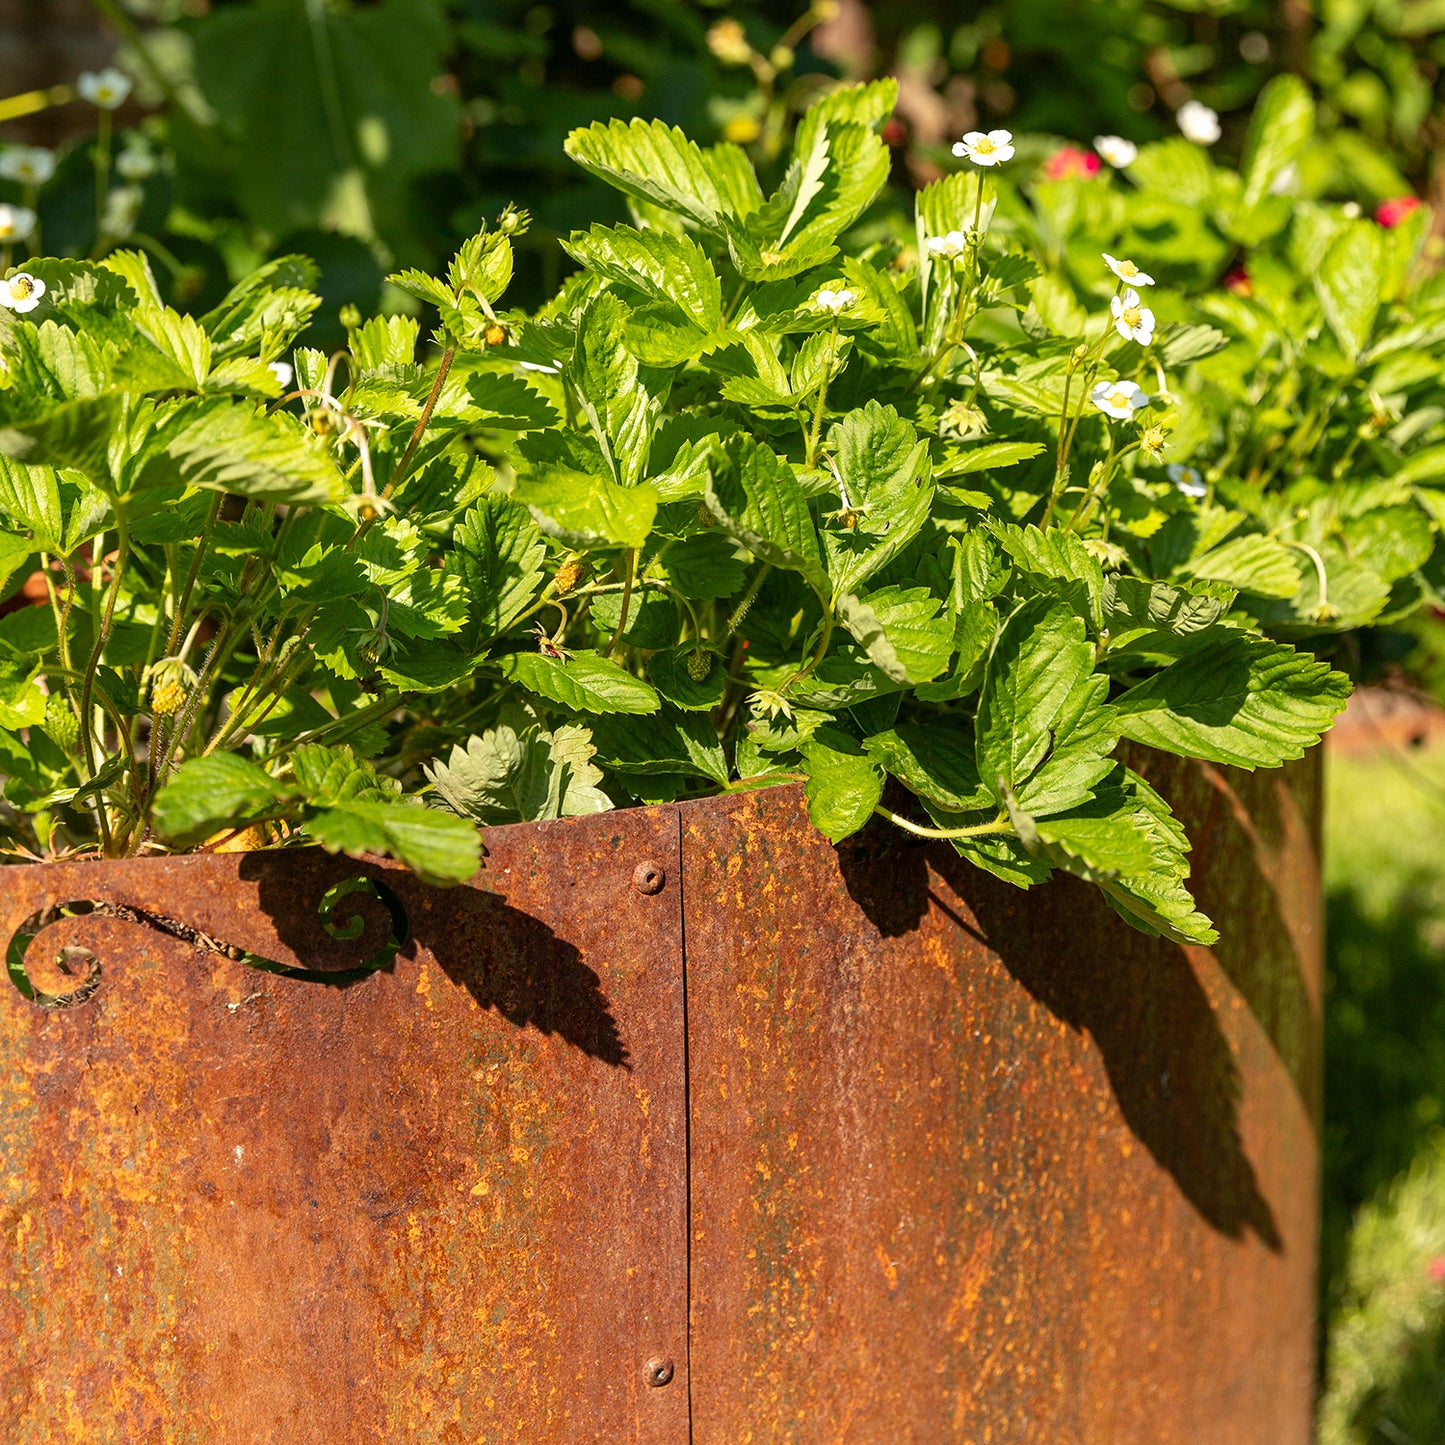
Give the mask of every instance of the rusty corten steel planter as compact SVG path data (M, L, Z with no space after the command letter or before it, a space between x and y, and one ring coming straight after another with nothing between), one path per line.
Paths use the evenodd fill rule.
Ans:
M486 867L471 887L433 891L393 867L297 852L7 868L0 875L0 924L20 937L32 986L68 1005L46 1008L6 985L0 1009L0 1425L9 1444L321 1445L638 1442L642 1445L901 1445L905 1442L1306 1445L1311 1403L1319 1058L1318 761L1254 777L1157 759L1156 775L1195 837L1198 894L1226 933L1217 950L1182 949L1137 935L1070 879L1020 894L941 851L878 829L835 850L809 828L795 788L488 832ZM316 904L336 882L376 879L337 910L366 917L365 932L324 926ZM85 899L103 907L51 923L45 909ZM241 950L311 976L258 971Z

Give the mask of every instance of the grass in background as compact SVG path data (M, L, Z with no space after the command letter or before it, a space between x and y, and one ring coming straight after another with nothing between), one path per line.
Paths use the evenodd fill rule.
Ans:
M1363 756L1330 756L1327 767L1326 873L1328 930L1322 1284L1327 1331L1325 1391L1320 1414L1320 1445L1438 1445L1445 1437L1445 746L1425 752L1384 751Z

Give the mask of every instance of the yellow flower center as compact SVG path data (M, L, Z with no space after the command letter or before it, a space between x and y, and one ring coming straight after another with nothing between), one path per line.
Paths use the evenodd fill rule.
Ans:
M1129 395L1121 391L1117 391L1112 393L1109 399L1111 405L1120 408L1126 408L1130 406L1130 399Z
M1141 312L1139 307L1128 307L1123 310L1121 318L1129 329L1138 329L1141 324Z
M988 136L983 136L980 140L975 143L974 149L976 154L983 155L993 154L997 148Z
M1117 268L1118 273L1124 277L1131 278L1138 273L1138 268L1132 261L1126 260L1118 263Z
M9 282L10 293L13 299L22 300L30 298L34 291L34 284L28 276L18 276Z
M1164 430L1158 426L1148 428L1143 434L1141 441L1145 450L1153 453L1157 453L1163 450L1166 438Z

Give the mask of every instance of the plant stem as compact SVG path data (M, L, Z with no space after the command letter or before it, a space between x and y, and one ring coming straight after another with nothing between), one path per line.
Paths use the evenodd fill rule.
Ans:
M118 550L110 586L107 592L101 621L83 677L80 708L81 750L92 781L100 770L95 760L91 712L95 676L112 627L114 612L130 546L129 532L123 513L117 510L116 519ZM111 836L103 799L96 797L96 813L104 851L108 857L111 852ZM103 567L103 558L98 556L96 560L97 574Z
M772 564L764 562L755 575L747 590L728 620L726 632L727 637L733 636L738 630L772 569Z
M394 473L381 494L383 498L390 498L407 474L413 456L427 429L455 355L455 346L448 346L442 354L436 377L421 414Z
M109 109L101 108L99 112L97 135L93 155L95 178L96 248L98 253L105 234L104 227L105 212L108 193L112 122L112 115Z
M832 378L831 374L836 352L839 330L835 321L830 336L827 358L823 370L823 377L820 385L810 430L806 435L806 465L810 468L815 464L828 387Z
M874 810L875 814L918 836L933 839L948 839L1010 834L1015 831L1011 823L1003 818L990 823L976 825L955 829L932 829L917 824L879 804Z
M198 578L203 558L218 519L224 498L223 494L218 492L213 501L190 564L186 578L177 601L167 644L166 656L174 656L179 643L184 617L195 584Z
M133 52L150 80L164 93L169 103L186 114L188 118L206 129L212 124L189 97L177 91L155 61L138 26L117 0L91 0L92 5L122 37Z
M6 122L37 113L51 107L67 103L75 97L71 86L59 85L53 87L38 89L7 97L0 101L0 122Z
M621 601L621 609L616 630L603 655L610 658L617 648L627 624L630 601L633 589L636 559L636 549L628 548L625 554L625 566L623 590Z
M813 654L807 662L786 681L778 691L782 694L812 673L825 655L835 628L835 618L833 609L830 605L824 612L819 640Z

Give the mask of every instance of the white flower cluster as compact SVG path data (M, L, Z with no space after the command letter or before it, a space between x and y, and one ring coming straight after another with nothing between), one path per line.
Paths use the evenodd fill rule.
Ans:
M23 185L37 186L45 184L54 174L56 163L53 153L43 148L24 146L11 146L0 154L0 177L17 182Z
M836 316L850 308L857 301L857 293L849 288L841 288L837 289L823 288L813 297L813 304L821 311Z
M1091 390L1090 399L1096 407L1107 415L1119 420L1130 420L1137 411L1149 405L1150 398L1137 383L1124 380L1112 382L1099 382Z
M132 80L124 73L112 65L97 72L82 72L77 79L76 88L81 97L103 110L112 111L118 109L128 98L132 89Z
M1103 135L1095 137L1093 144L1095 150L1108 164L1116 169L1124 169L1133 163L1138 154L1137 145L1117 135Z
M1192 467L1177 463L1170 463L1165 470L1170 480L1181 494L1189 498L1198 499L1206 496L1207 488L1203 478L1199 471Z
M1185 138L1201 146L1210 146L1220 139L1222 132L1217 112L1197 100L1191 100L1184 103L1177 112L1176 119L1181 131Z
M1142 345L1148 345L1152 342L1155 323L1154 313L1147 307L1143 306L1138 292L1131 288L1127 288L1111 300L1111 310L1116 331L1123 339L1135 341Z
M1006 130L999 129L988 132L972 131L965 134L960 141L953 145L952 154L980 166L992 166L1004 163L1013 157L1015 151L1012 134Z
M951 230L944 235L927 237L923 245L931 257L949 259L957 257L966 249L968 242L966 234L961 230Z
M1102 258L1111 272L1123 282L1129 282L1111 300L1110 306L1115 331L1125 340L1147 345L1152 343L1156 322L1153 311L1143 304L1136 286L1153 286L1154 278L1141 270L1132 260L1118 258L1102 252ZM1091 389L1090 400L1107 415L1119 420L1127 420L1150 402L1150 397L1133 381L1099 382Z
M7 245L29 236L34 230L37 218L36 213L30 208L5 204L0 204L0 244Z
M24 314L37 308L47 289L44 281L26 272L19 272L4 280L0 280L0 306Z

